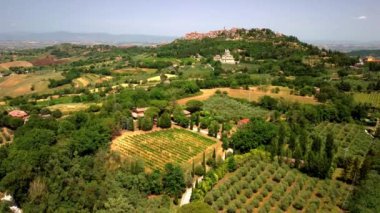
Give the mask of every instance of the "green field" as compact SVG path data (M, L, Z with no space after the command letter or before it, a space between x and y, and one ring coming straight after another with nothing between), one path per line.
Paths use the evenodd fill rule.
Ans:
M338 146L338 154L337 152L338 157L345 159L345 158L350 156L357 157L362 160L360 161L364 160L364 157L368 151L370 144L373 140L365 131L364 127L354 124L343 124L329 123L325 122L318 125L315 129L324 139L326 137L327 133L331 131L334 135L335 142Z
M365 103L370 104L375 107L380 108L380 93L376 92L371 92L373 93L354 93L354 100L357 102L361 103Z
M120 137L116 138L113 142L114 149L121 153L122 156L141 159L144 160L146 167L153 169L163 169L166 163L172 162L181 165L187 162L192 158L201 153L207 148L215 143L215 141L192 132L181 129L169 129L167 130L161 130L148 133L136 134L126 133Z
M217 212L342 212L341 207L346 197L350 192L348 185L338 181L326 180L322 180L310 177L302 173L295 169L291 169L285 165L280 165L276 162L272 162L266 157L251 153L238 160L240 167L234 172L227 175L210 191L205 196L204 201L213 207Z
M212 73L212 69L210 66L206 65L195 64L195 65L181 67L179 71L183 73L182 76L182 78L189 79L194 79L205 78L210 77Z

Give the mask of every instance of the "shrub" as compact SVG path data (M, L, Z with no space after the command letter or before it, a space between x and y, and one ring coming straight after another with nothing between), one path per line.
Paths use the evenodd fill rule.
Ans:
M241 168L241 173L243 177L247 175L248 171L249 170L245 167Z
M247 200L247 199L244 195L240 195L242 196L239 196L239 200L244 204Z
M278 183L280 182L282 178L280 174L278 173L274 175L273 180L274 181Z
M278 201L281 199L281 196L279 192L275 191L274 193L273 191L272 198Z
M235 189L233 188L231 188L228 192L229 196L230 194L231 199L235 199L236 198L236 194L237 194Z
M216 190L213 190L212 195L213 200L217 200L221 195L220 191L218 189L214 189Z
M198 165L196 166L194 171L195 175L199 176L203 176L204 174L204 167L202 165Z
M223 198L218 198L217 202L216 200L216 205L218 209L219 210L223 210L223 208L225 204Z
M253 200L252 201L252 205L255 207L253 208L258 208L259 206L259 200L255 199Z
M272 184L268 183L270 184L266 184L265 188L269 191L267 192L271 192L273 189L273 188Z
M248 182L244 180L244 181L241 182L241 185L243 189L247 189L249 187L249 183Z
M246 206L245 209L247 213L253 213L253 209L256 208L251 204L250 204Z
M294 208L298 210L302 210L304 206L305 200L304 200L300 198L301 199L296 200L293 205Z
M239 179L235 176L234 176L230 178L230 184L233 184L239 181Z
M223 196L224 202L225 203L223 204L228 205L231 200L231 199L230 195L226 194Z
M241 199L236 199L238 200L234 200L236 201L234 202L236 207L239 208L241 208L243 204L240 200Z
M236 206L235 205L231 203L228 207L227 209L227 213L235 213L236 211Z
M219 188L220 192L221 190L222 192L227 190L226 184L225 186L224 184L220 186Z
M261 193L265 198L268 194L269 193L267 189L265 188L264 188Z
M240 193L242 189L242 186L240 182L238 182L234 184L234 187L237 193L237 194L241 194Z
M251 198L251 197L253 193L251 189L249 188L245 190L244 195L245 195L247 199Z
M212 205L212 204L214 200L212 196L213 195L207 194L204 199L204 202L210 205Z
M255 193L258 191L259 187L257 183L256 182L252 182L250 185L251 190Z
M252 170L250 173L250 174L252 178L251 180L253 180L257 178L257 171L256 170Z
M262 201L263 199L263 195L262 194L258 194L260 195L256 195L258 196L256 197L258 201Z
M263 205L263 209L265 209L265 212L269 212L271 208L270 204L268 202Z

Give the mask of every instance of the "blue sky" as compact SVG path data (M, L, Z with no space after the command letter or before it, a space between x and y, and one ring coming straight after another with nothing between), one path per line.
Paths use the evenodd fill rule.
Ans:
M294 35L303 40L330 40L353 41L380 41L380 0L233 0L191 0L187 1L175 0L138 0L134 1L124 0L0 0L0 32L13 32L17 31L38 32L68 31L73 32L103 32L115 34L143 34L183 36L186 32L197 31L201 32L223 28L240 27L248 28L261 27L270 28L278 32Z

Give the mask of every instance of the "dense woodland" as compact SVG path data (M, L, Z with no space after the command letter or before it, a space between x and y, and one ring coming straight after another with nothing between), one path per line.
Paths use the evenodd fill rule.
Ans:
M242 167L241 157L255 149L269 156L266 162L292 169L319 180L336 180L354 187L347 202L339 206L341 210L353 212L379 212L379 154L378 147L380 132L377 123L380 109L370 103L357 102L355 93L377 94L380 89L379 71L378 64L366 64L357 69L351 68L357 63L358 58L308 45L291 36L279 36L269 30L252 30L240 31L240 39L229 39L226 35L213 39L191 40L178 39L172 43L155 47L139 47L123 48L104 45L86 46L66 44L34 50L27 50L2 53L2 62L12 61L12 54L22 59L33 61L42 54L50 54L58 60L77 58L64 63L35 66L29 70L32 74L48 70L62 73L62 79L48 79L48 92L43 94L37 93L15 97L2 97L6 104L0 111L0 127L6 127L14 132L13 142L0 145L0 192L11 194L16 204L26 212L168 212L191 212L195 209L203 209L207 212L215 210L205 203L215 207L207 194L227 173L232 173ZM143 130L148 131L157 126L164 129L172 127L172 122L184 129L208 130L208 137L220 138L224 151L231 147L235 152L223 162L214 154L203 158L202 163L184 168L175 162L166 164L164 169L146 172L143 159L125 160L117 153L110 150L110 142L125 131ZM175 103L178 99L199 95L202 89L226 87L241 89L263 85L264 81L273 86L290 88L294 96L314 96L317 104L304 104L276 98L266 95L255 101L230 97L227 93L217 91L215 95L204 101L193 100L182 106ZM337 133L330 130L322 135L316 127L327 124L353 125L371 142L357 145L363 153L341 154L343 148ZM73 87L75 80L88 74L95 74L100 77L112 76L112 81L98 82L86 87ZM201 184L197 181L191 198L193 202L181 208L177 207L182 194L198 175L205 177ZM59 110L49 110L49 106L70 103L88 104L88 109L64 114ZM212 60L214 55L223 53L228 48L240 64L228 66ZM27 122L8 115L9 109L25 110L30 116ZM144 117L133 121L131 110L143 107L148 107ZM205 69L201 72L194 72L191 78L186 78L186 68ZM0 210L7 212L11 203L1 202ZM250 119L246 125L238 126L238 121L244 118ZM153 84L147 79L159 75L159 81ZM114 70L132 69L137 72L114 72ZM175 79L168 80L165 74L176 75ZM342 172L337 178L334 174L337 168ZM145 73L142 69L152 69L153 73ZM188 117L183 113L185 109L192 114ZM8 71L17 73L20 69L14 68ZM227 211L236 212L236 205ZM56 100L52 99L53 94L60 96ZM370 133L364 134L367 129L373 129ZM123 83L128 87L119 87Z

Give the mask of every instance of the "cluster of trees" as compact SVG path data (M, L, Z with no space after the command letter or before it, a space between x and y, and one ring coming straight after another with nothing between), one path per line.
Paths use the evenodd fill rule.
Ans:
M356 186L347 203L347 207L350 212L380 212L380 206L378 205L380 198L380 186L379 182L380 178L380 160L379 143L374 143L369 152L360 169L355 171L356 173L356 178L354 182L358 186Z
M67 211L117 211L117 209L134 211L160 208L168 210L171 204L171 197L178 198L185 188L185 176L180 166L167 164L164 171L154 171L150 173L145 173L142 161L123 162L118 156L108 152L108 144L112 137L123 128L132 129L133 123L128 110L124 110L115 105L111 106L106 103L97 113L85 112L79 112L59 120L53 117L43 118L37 115L32 115L26 124L16 129L13 144L0 147L0 191L10 193L25 211L59 211L63 209ZM145 198L150 194L164 194L168 196L158 198L153 201ZM169 117L164 112L160 117ZM108 109L113 106L113 111ZM43 113L54 113L47 111Z
M66 78L59 80L53 79L49 79L49 83L48 87L51 88L59 87L60 86L71 83L73 79L80 77L81 73L79 70L75 69L72 69L62 75Z
M20 127L24 124L24 120L22 119L13 117L8 115L9 114L5 111L0 111L0 127L7 127L14 130Z

